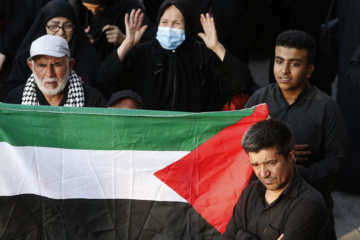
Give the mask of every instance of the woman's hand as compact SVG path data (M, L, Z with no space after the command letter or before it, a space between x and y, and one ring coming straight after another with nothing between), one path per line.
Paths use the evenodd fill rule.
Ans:
M90 32L90 26L88 26L85 30L85 32L87 35L92 45L94 43L94 39L92 35L88 32Z
M211 18L209 13L207 13L205 17L202 13L200 17L200 22L203 28L204 32L205 33L198 33L198 36L202 38L206 46L217 54L219 58L223 61L225 54L226 50L223 46L218 40L218 38L214 20L215 19Z
M117 26L113 25L107 25L102 29L102 33L103 31L104 33L105 31L108 42L118 46L123 42L126 36L121 31Z
M136 11L133 9L130 14L126 14L125 17L126 35L124 40L120 46L117 51L120 61L122 62L128 52L133 47L140 41L143 35L147 28L147 25L142 26L144 15L141 11L141 8Z

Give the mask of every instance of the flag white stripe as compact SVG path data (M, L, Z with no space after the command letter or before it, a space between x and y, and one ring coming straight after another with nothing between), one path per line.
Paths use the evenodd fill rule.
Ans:
M15 147L0 141L1 158L0 163L0 196L12 196L20 194L34 194L55 199L73 199L77 198L90 199L125 199L188 202L152 174L185 156L190 152L178 151L136 151L120 150L116 151L94 150L82 150L36 147Z

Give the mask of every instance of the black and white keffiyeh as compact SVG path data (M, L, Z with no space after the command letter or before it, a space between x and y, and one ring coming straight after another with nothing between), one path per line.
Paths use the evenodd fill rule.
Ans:
M83 107L85 103L85 99L84 90L82 84L74 71L72 71L70 77L68 85L68 94L66 102L65 101L64 106L71 107ZM33 74L32 74L27 81L25 85L24 91L22 97L22 105L39 105L39 102L37 98L36 89L36 83Z

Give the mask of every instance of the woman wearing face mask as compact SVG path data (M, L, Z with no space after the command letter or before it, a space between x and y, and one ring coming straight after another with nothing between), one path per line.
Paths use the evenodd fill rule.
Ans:
M65 38L68 41L71 53L71 57L76 59L74 70L82 79L86 83L95 87L96 87L95 77L98 71L100 63L100 59L96 51L91 44L83 29L80 25L75 15L75 13L71 5L66 0L52 0L43 7L22 42L16 55L12 69L9 76L3 85L4 96L11 90L25 83L31 74L31 69L27 66L27 61L31 44L34 40L43 35L49 34Z
M192 7L186 0L167 0L160 6L157 21L158 29L156 39L150 42L136 45L139 41L147 26L141 26L143 16L139 10L126 17L126 38L117 50L108 56L100 68L98 81L106 85L113 90L130 89L139 93L146 103L149 109L160 110L189 111L213 111L220 110L229 97L241 93L250 78L250 72L246 65L242 64L218 42L214 21L210 18L209 14L201 16L201 23L205 32L198 34L203 40L205 44L196 41L193 29L194 23Z

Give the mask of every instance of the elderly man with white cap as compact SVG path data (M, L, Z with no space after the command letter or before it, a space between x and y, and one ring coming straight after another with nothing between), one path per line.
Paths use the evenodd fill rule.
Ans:
M75 63L74 59L70 57L70 51L67 41L63 38L51 35L45 35L33 41L30 51L30 56L27 62L32 71L32 74L27 81L25 85L20 86L10 92L4 100L5 103L14 103L26 105L44 105L59 106L82 107L107 107L107 100L97 90L81 82L75 72L72 70Z

